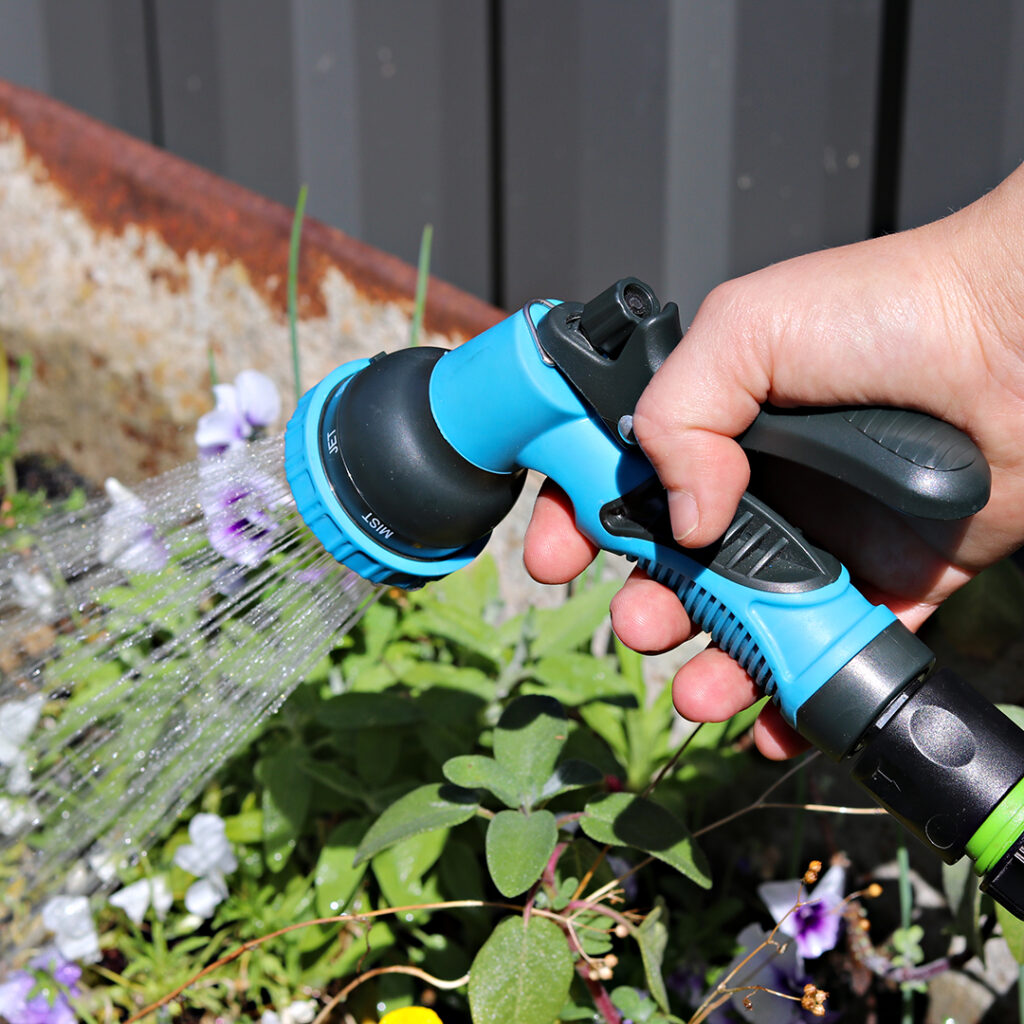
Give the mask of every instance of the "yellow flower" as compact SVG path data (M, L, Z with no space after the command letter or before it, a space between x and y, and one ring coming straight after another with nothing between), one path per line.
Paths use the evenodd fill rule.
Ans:
M389 1012L381 1019L380 1024L443 1024L440 1017L432 1010L424 1007L406 1007Z

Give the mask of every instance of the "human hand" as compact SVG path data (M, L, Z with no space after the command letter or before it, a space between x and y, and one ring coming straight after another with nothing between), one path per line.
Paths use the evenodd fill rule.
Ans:
M911 628L916 630L940 602L979 571L1024 542L1024 171L1018 171L987 197L948 218L917 230L800 257L722 285L706 299L685 337L648 386L634 413L634 433L667 489L674 534L687 547L709 544L727 528L750 477L747 459L734 438L749 426L765 401L778 406L884 405L926 411L963 429L979 446L992 467L992 498L984 510L963 525L912 520L813 482L811 494L788 486L766 497L776 508L846 563L869 599L885 602ZM635 572L612 602L612 623L624 644L646 653L670 649L689 637L692 627L675 594ZM526 568L541 582L564 582L581 572L594 556L593 546L576 531L566 496L548 484L539 498L525 543ZM673 696L679 712L692 720L723 720L760 696L749 679L724 653L710 648L685 664L675 678ZM769 757L787 757L804 745L770 705L754 727L757 745Z

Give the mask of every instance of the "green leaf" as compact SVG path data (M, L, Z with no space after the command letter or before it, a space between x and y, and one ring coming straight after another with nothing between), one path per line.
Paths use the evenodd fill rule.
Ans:
M558 829L554 815L543 809L528 815L511 809L498 813L489 823L486 835L486 858L489 871L498 890L505 896L511 898L527 890L541 875L556 845Z
M604 777L602 772L587 761L570 758L559 763L552 774L544 785L540 795L540 799L547 800L557 795L580 788L601 783Z
M530 650L536 658L573 651L591 639L594 633L607 619L611 599L619 585L614 583L602 583L575 595L558 608L550 609L537 609L535 621L536 636Z
M258 809L250 809L225 818L225 837L232 843L254 844L261 841L263 836L263 811Z
M417 660L401 670L401 681L415 691L426 690L432 688L443 687L475 695L487 700L492 698L495 688L494 679L477 668L448 664L432 661Z
M1024 730L1024 707L1014 704L1005 704L1001 703L996 706L1019 727Z
M483 755L460 755L445 762L442 769L446 779L458 786L468 789L484 789L490 792L509 808L517 808L520 803L516 778L493 758Z
M454 826L468 820L476 814L479 804L475 793L452 785L435 783L417 788L396 801L375 821L360 844L356 858L357 864L400 841L420 833Z
M629 986L619 986L610 993L613 1004L623 1015L637 1024L645 1024L659 1008L648 996Z
M425 606L438 600L450 606L457 606L472 615L483 619L500 601L499 573L494 558L485 553L466 568L435 583L431 588L416 595L417 602Z
M659 900L656 906L645 918L635 933L640 949L648 990L663 1012L668 1012L668 998L662 974L662 964L668 940L668 929L664 919L667 915L663 901Z
M633 695L634 690L630 682L617 672L612 658L596 658L591 655L572 652L550 655L529 666L530 675L544 686L544 693L568 705L575 705L605 698ZM524 685L523 692L538 692Z
M1024 922L1016 917L1000 904L996 904L996 910L997 918L1003 933L1004 938L1011 953L1017 963L1024 966Z
M427 635L441 637L483 657L496 666L504 661L504 649L499 640L496 629L485 622L478 616L457 606L439 602L434 602L406 616L400 624L404 635L412 637Z
M973 864L969 858L963 858L954 864L942 863L942 876L943 890L954 918L954 933L964 936L969 948L980 958L984 958L983 944L979 926L979 916L981 896L979 881L973 870Z
M262 784L263 841L266 864L270 871L278 872L285 868L305 823L310 801L311 788L301 766L302 753L291 747L260 759L256 767L257 777Z
M661 805L630 793L612 793L588 803L580 825L584 833L595 841L614 845L634 847L663 861L678 870L703 888L710 888L711 882L707 862L682 822Z
M425 881L424 877L436 862L443 850L448 837L448 830L443 829L412 836L383 850L373 858L372 865L374 873L385 897L392 906L407 906L418 903L439 901L442 895L434 878Z
M502 920L478 952L470 970L469 999L473 1024L552 1024L568 996L573 974L573 965L565 935L553 921L533 914L526 923L520 916Z
M392 727L411 724L421 720L421 712L414 702L389 693L365 693L349 692L323 701L317 712L317 721L334 730L356 730L374 727Z
M495 760L515 778L519 791L520 801L529 808L538 797L554 769L568 733L568 722L563 709L556 700L538 695L519 697L510 703L503 713L494 731L493 744Z
M359 841L366 830L367 821L356 818L343 822L330 832L322 849L313 875L316 892L316 905L319 916L328 916L341 913L361 881L366 871L366 862L354 866L354 860Z

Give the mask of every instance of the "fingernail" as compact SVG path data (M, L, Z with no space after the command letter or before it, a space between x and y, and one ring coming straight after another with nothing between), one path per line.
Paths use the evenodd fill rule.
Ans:
M668 504L674 538L680 543L697 528L699 518L698 507L695 498L690 493L682 491L670 491L668 495Z

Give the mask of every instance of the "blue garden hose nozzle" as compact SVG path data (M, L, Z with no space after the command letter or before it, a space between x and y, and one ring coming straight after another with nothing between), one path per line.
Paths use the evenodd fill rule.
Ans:
M734 658L775 702L788 722L835 760L846 762L859 782L947 862L969 854L990 894L1024 917L1024 733L966 685L945 672L932 672L933 654L883 606L872 605L854 587L845 568L748 493L726 535L705 550L682 549L671 537L664 489L632 437L632 411L645 386L683 335L674 303L662 307L650 287L625 278L586 304L536 301L454 351L419 347L342 365L304 396L286 431L286 472L301 515L333 557L372 581L411 588L445 575L473 560L519 495L527 468L551 477L572 499L578 528L600 547L624 555L677 594L693 622ZM906 410L785 411L765 410L740 440L747 449L787 457L839 477L910 515L961 519L986 504L989 468L972 442L949 425Z

